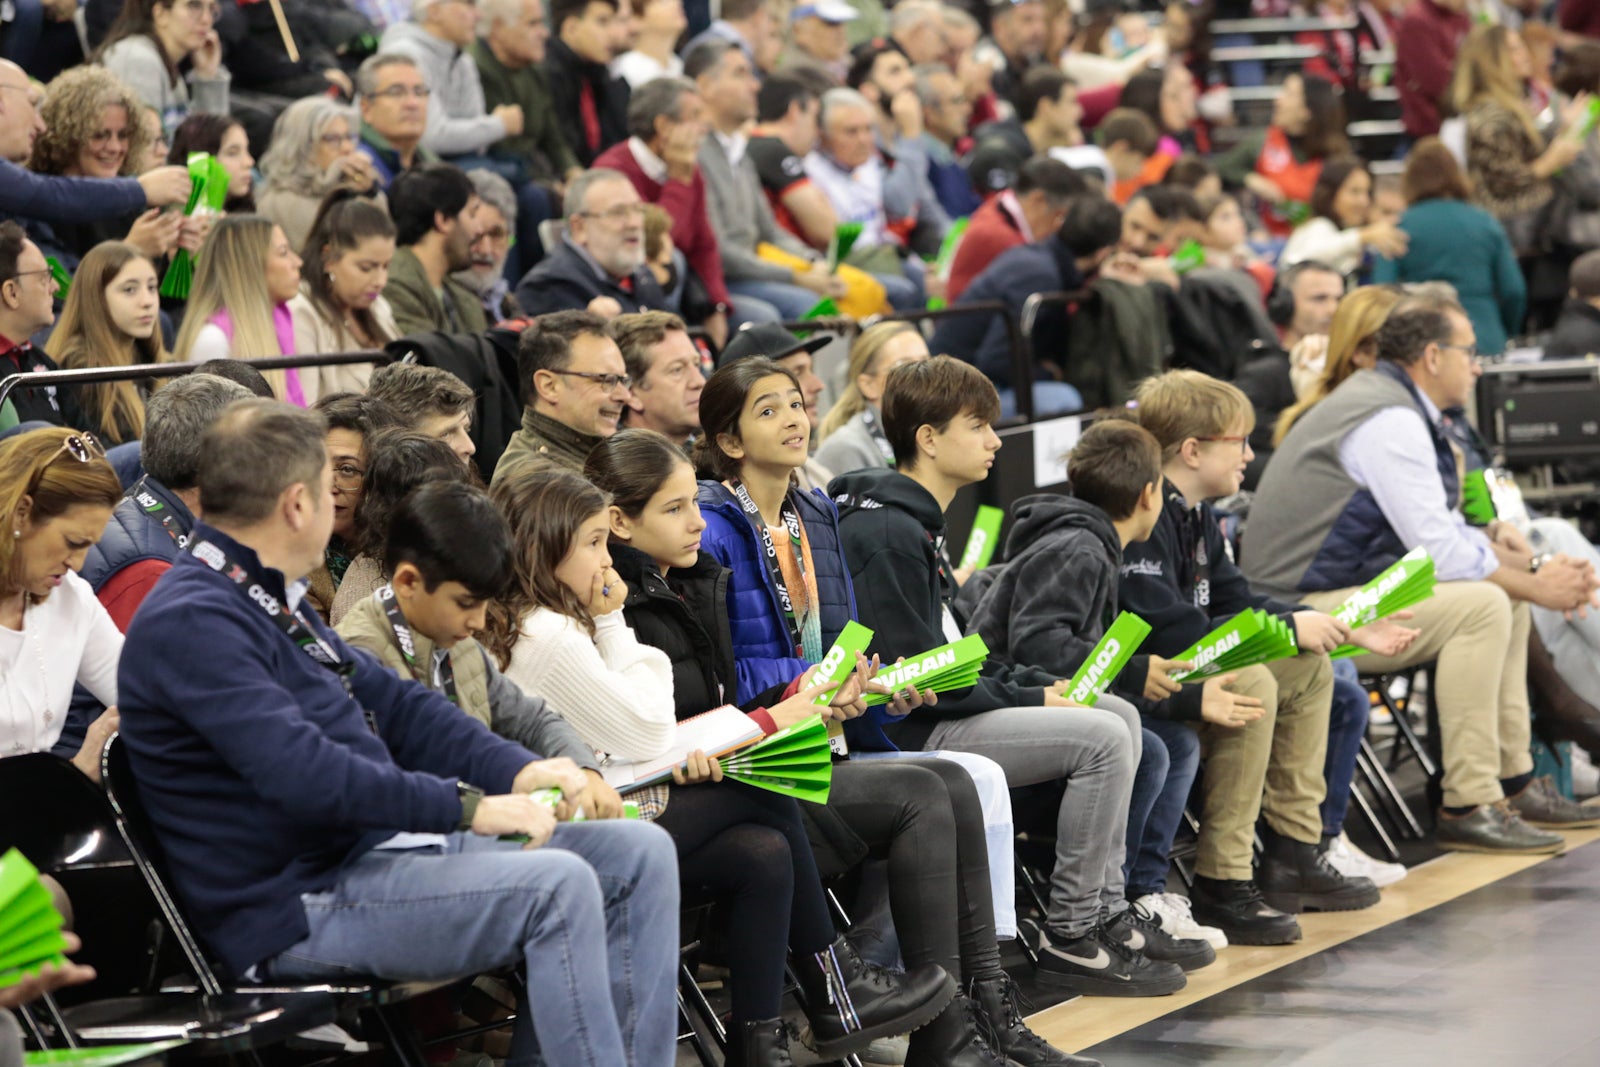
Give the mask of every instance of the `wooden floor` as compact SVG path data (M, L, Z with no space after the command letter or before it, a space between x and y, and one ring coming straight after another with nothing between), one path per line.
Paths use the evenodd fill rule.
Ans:
M1475 1049L1459 1047L1477 1001L1490 1019L1512 1012L1526 1033L1539 1034L1542 1004L1525 1002L1532 989L1527 982L1496 989L1495 974L1539 975L1539 956L1568 952L1561 940L1580 946L1589 966L1566 976L1591 1008L1600 1008L1591 979L1600 948L1600 846L1571 855L1552 857L1497 857L1450 853L1414 868L1405 880L1385 890L1381 904L1361 912L1301 915L1305 938L1293 947L1227 947L1212 965L1190 974L1187 989L1170 997L1129 999L1079 998L1037 1013L1028 1020L1035 1031L1058 1047L1103 1058L1109 1067L1167 1063L1249 1065L1360 1063L1364 1065L1508 1063L1600 1067L1600 1010L1589 1010L1581 1034L1562 1033L1552 1044L1589 1052L1588 1059L1571 1058L1557 1046L1546 1056L1501 1057L1508 1051L1491 1040ZM1344 1060L1330 1058L1328 1034L1317 1038L1318 1024L1333 1025L1364 1009L1349 998L1424 985L1466 1018L1417 1018L1399 1021L1400 1033L1415 1040L1388 1042L1343 1052ZM1402 967L1395 962L1394 945L1450 946L1471 929L1470 951L1452 963L1434 950ZM1531 933L1544 947L1513 936L1493 951L1483 950L1500 929ZM1568 854L1600 839L1600 829L1568 833ZM1569 910L1535 912L1538 902L1552 900ZM1338 981L1318 980L1332 968L1338 972Z

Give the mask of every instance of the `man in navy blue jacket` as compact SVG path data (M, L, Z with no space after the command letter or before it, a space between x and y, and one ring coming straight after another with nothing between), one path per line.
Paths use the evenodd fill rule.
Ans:
M445 979L526 961L534 1007L520 1011L510 1063L528 1064L538 1048L550 1063L665 1067L673 1058L678 884L672 843L657 827L624 821L565 824L527 793L554 784L570 804L584 789L584 776L567 760L543 761L493 734L433 691L397 676L343 642L302 605L306 575L321 562L333 516L321 417L275 401L251 399L229 407L203 436L198 482L206 522L195 525L189 549L145 599L129 631L119 677L122 729L136 780L190 919L225 972L244 979L313 980L354 972L390 979Z

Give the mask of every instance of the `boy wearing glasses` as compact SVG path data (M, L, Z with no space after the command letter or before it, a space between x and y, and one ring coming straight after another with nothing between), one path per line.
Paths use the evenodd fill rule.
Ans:
M1262 703L1261 718L1236 726L1202 723L1204 800L1192 901L1195 921L1221 929L1232 944L1289 944L1301 938L1299 924L1288 911L1361 909L1377 903L1380 893L1368 878L1347 878L1330 866L1322 849L1321 804L1334 674L1327 653L1349 641L1371 646L1401 644L1415 633L1379 624L1354 633L1331 616L1255 592L1234 563L1230 546L1208 501L1237 493L1252 454L1248 440L1254 421L1251 403L1236 387L1191 370L1175 370L1143 382L1134 397L1139 420L1162 448L1163 506L1147 541L1125 545L1119 583L1120 605L1153 627L1140 651L1171 658L1241 611L1258 609L1281 617L1293 630L1300 655L1241 670L1229 689ZM1252 844L1258 817L1264 814L1266 853L1258 872L1252 868ZM1171 700L1176 709L1192 703L1196 720L1204 686L1187 686Z
M542 456L580 473L591 450L604 438L614 434L631 395L631 383L621 351L607 331L607 321L588 311L566 311L542 316L520 336L517 357L522 396L527 397L522 426L512 438L494 470L493 483L503 479L507 471Z

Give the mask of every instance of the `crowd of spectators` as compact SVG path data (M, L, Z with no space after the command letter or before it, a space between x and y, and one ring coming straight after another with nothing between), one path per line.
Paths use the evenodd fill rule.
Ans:
M1097 3L937 0L272 0L14 0L0 8L0 375L195 362L178 378L29 382L0 411L0 757L52 751L98 782L104 747L119 736L186 917L231 982L319 981L350 973L442 981L522 964L543 977L515 1024L508 1063L670 1063L680 904L713 901L731 1000L729 1064L790 1064L782 995L793 976L816 1052L947 1067L1087 1065L1031 1032L999 946L1028 936L1042 986L1092 996L1164 996L1227 947L1299 941L1298 912L1370 908L1407 870L1361 852L1344 829L1370 698L1360 679L1430 664L1442 770L1433 839L1441 849L1546 855L1600 816L1534 770L1534 734L1600 757L1597 551L1569 524L1511 509L1485 526L1465 518L1465 480L1495 462L1471 423L1482 360L1521 348L1574 357L1600 350L1600 30L1586 3L1521 0ZM954 568L945 513L995 466L1001 421L1093 414L1068 458L1070 490L1013 500L998 563ZM679 723L726 704L767 735L821 714L839 752L826 805L725 782L718 760L675 748ZM1248 609L1282 618L1298 654L1185 686L1177 656L1214 626ZM1438 590L1406 616L1351 628L1329 612L1414 548L1433 557ZM883 666L975 632L991 652L975 685L942 695L878 682ZM1214 55L1214 18L1291 17L1311 58L1286 68ZM1152 633L1091 709L1068 697L1069 682L1120 609L1144 617ZM885 952L834 930L825 885L866 865L856 904L893 935ZM1043 912L1018 928L1011 853L1017 831L1045 841ZM820 683L817 665L852 620L876 635L843 684ZM1169 856L1193 793L1199 822L1193 887L1174 893ZM604 764L671 756L672 775L622 799ZM68 967L0 994L0 1009L86 972ZM367 362L293 363L343 352Z

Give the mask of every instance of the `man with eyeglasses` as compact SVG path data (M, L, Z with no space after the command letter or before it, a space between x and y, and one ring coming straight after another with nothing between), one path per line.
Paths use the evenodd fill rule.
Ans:
M1424 548L1432 559L1438 584L1432 597L1413 608L1420 638L1400 656L1362 655L1355 662L1363 674L1383 674L1437 659L1430 696L1440 714L1444 800L1435 831L1440 848L1493 853L1549 853L1564 845L1556 829L1595 825L1600 816L1559 795L1548 778L1533 777L1526 668L1531 604L1576 614L1600 605L1599 583L1590 564L1563 555L1535 556L1526 538L1507 521L1469 528L1461 514L1458 457L1441 424L1441 411L1469 405L1480 368L1471 321L1455 301L1415 296L1396 306L1377 334L1377 365L1357 372L1299 418L1280 445L1257 490L1241 562L1252 582L1274 594L1289 594L1323 610L1333 608L1411 549Z
M478 12L472 0L420 0L413 4L413 20L389 26L380 42L381 53L412 56L432 91L427 103L424 142L427 148L444 158L482 156L494 142L523 133L525 117L519 104L502 104L488 111L477 65L466 49L475 39Z
M590 452L604 438L614 434L631 397L631 381L622 353L608 332L605 319L587 311L567 311L544 316L528 328L519 339L517 358L521 391L526 400L522 426L508 444L495 469L492 482L499 482L511 471L542 458L580 473Z
M606 316L668 307L665 295L644 261L644 204L628 177L612 169L587 170L567 185L564 202L565 232L562 242L519 281L514 297L526 316L540 316L566 310L585 309Z
M927 159L928 180L944 211L951 218L969 217L983 202L974 191L973 184L960 160L972 146L969 132L972 106L959 79L942 62L914 66L912 86L921 106L923 132L915 140Z
M669 312L651 312L620 316L610 323L610 333L620 350L633 384L623 417L623 427L651 429L663 434L685 449L700 430L699 399L705 385L700 353L688 335L684 320Z
M412 57L398 54L379 54L366 59L357 70L356 85L361 116L360 149L372 160L382 182L386 187L398 174L438 160L437 155L422 146L421 141L426 128L428 103L431 92L423 72Z
M11 374L57 370L56 364L30 341L30 337L54 323L53 300L57 287L43 253L16 221L0 222L0 379ZM0 412L0 434L34 428L39 424L62 425L63 418L55 387L38 386L14 389Z

